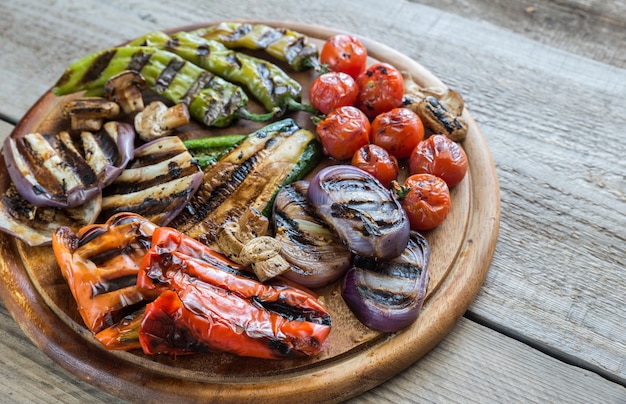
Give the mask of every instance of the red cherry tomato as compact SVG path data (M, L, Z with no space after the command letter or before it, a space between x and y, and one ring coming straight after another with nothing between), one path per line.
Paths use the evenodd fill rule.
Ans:
M354 79L346 73L338 72L329 72L319 75L313 82L310 87L309 94L309 99L312 106L324 114L328 114L332 110L342 106L354 106L356 102L358 93L358 88Z
M320 52L320 62L327 65L329 70L346 73L356 79L366 69L367 57L367 50L358 38L350 35L340 34L330 37L324 44Z
M383 148L373 144L370 144L360 147L352 157L351 164L369 173L379 180L385 187L389 188L393 180L396 180L399 170L397 159L391 155Z
M316 125L316 129L321 141L325 154L335 159L340 160L350 159L359 148L369 143L370 122L365 114L357 108L352 106L344 106L331 111L325 118Z
M403 101L404 93L404 83L402 75L396 68L389 64L385 63L377 63L370 67L356 79L359 90L359 94L357 102L357 106L365 112L372 119L379 114L401 106Z
M468 166L468 162L466 154L462 148L455 142L451 140L446 136L441 134L436 134L419 143L412 153L409 159L409 170L411 174L416 174L427 173L435 175L443 179L447 184L450 189L462 180L466 174Z
M371 143L375 144L385 149L392 155L398 159L409 157L414 149L424 139L424 126L418 115L410 110L405 108L395 108L389 111L380 114L371 122L370 139Z
M419 231L433 229L443 222L449 212L451 204L449 189L444 180L436 176L429 174L416 174L408 177L405 181L402 187L397 188L397 192L402 206L406 212L410 222L411 229Z

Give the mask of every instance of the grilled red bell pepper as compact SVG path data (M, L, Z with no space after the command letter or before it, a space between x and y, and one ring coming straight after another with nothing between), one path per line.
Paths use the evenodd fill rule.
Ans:
M125 317L133 313L155 297L154 291L137 288L136 281L141 262L146 252L150 248L152 233L156 226L141 216L130 213L121 213L111 217L105 224L92 225L81 228L76 234L68 227L59 227L53 235L52 245L56 260L78 305L78 310L87 328L95 334L115 325Z
M243 356L274 359L318 354L324 346L331 328L330 314L313 293L296 288L280 280L267 284L260 283L251 272L229 260L205 245L173 229L160 227L154 231L152 246L143 260L138 278L138 287L161 290L161 296L147 306L140 332L140 342L145 353L166 353L178 355L208 350L228 352Z

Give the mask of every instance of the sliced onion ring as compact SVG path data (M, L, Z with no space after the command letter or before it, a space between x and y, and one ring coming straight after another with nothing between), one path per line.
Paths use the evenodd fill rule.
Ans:
M350 268L346 274L342 288L342 296L347 305L361 322L372 329L385 332L396 332L412 324L418 317L422 307L426 293L428 281L428 264L430 256L430 251L427 241L418 232L411 232L411 236L408 246L400 256L390 261L381 262L370 259L357 258L354 265Z
M397 257L406 247L409 239L410 225L405 212L393 194L374 177L361 169L346 165L334 165L320 170L310 182L308 196L317 213L335 230L349 249L360 256L371 257L387 260Z

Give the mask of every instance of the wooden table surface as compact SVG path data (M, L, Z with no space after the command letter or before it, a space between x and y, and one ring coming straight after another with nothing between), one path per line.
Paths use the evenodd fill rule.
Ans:
M305 3L274 0L205 1L71 0L52 2L0 0L0 137L4 139L29 108L55 82L69 62L94 51L115 45L150 31L216 20L253 19L286 20L322 25L366 36L403 52L430 70L448 85L460 91L490 146L500 183L501 211L500 234L490 270L478 296L452 332L421 360L383 384L355 398L351 402L547 402L626 403L626 45L626 1L576 0L523 2L507 0L423 0L355 1L323 0ZM117 402L116 398L76 378L36 348L0 302L0 402Z

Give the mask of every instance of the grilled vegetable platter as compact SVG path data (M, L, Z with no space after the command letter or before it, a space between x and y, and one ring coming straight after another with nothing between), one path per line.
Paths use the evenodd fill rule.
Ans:
M66 71L27 113L4 144L2 155L0 218L0 291L8 309L37 347L82 379L124 398L151 402L164 399L287 402L295 398L337 402L366 391L413 364L444 338L469 306L485 278L495 248L499 219L499 188L488 146L460 96L412 58L375 41L322 27L274 21L228 21L153 32L69 63ZM348 67L341 57L347 46L359 55ZM407 133L404 123L417 119L419 124Z

